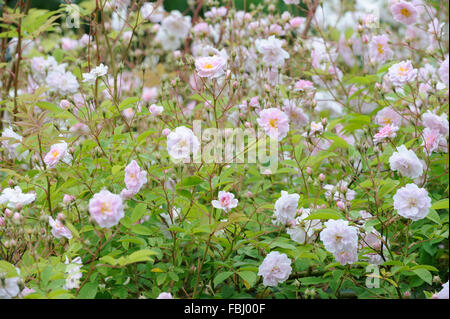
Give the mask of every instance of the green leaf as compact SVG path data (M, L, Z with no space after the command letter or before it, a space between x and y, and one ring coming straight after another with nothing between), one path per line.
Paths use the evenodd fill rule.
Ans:
M137 204L133 211L131 217L131 222L134 223L138 221L145 213L147 209L147 205L143 203Z
M119 109L122 110L128 107L128 105L138 102L140 99L137 97L129 97L122 101L119 105Z
M121 262L121 265L126 265L139 262L148 261L152 261L154 260L148 256L152 255L156 255L157 253L149 249L144 249L134 252L125 258L125 260Z
M185 178L184 178L182 182L182 187L189 187L198 185L204 181L199 177L197 176L190 176Z
M139 224L137 225L133 225L131 228L132 232L133 232L140 235L152 235L153 233L149 228L143 225Z
M319 209L310 214L309 216L304 219L305 220L324 219L342 219L343 217L342 213L334 209L327 208L325 209Z
M439 215L434 209L430 208L429 212L426 217L428 219L440 225L441 223L440 217Z
M416 269L412 270L413 272L423 280L429 284L431 285L432 283L432 274L428 270L421 268L420 269Z
M84 285L79 292L78 297L80 299L92 299L95 297L97 293L98 285L97 283L92 283L92 282Z
M449 198L448 198L437 201L430 207L436 210L437 209L449 209Z
M215 287L221 283L233 274L233 272L227 271L228 272L224 272L220 273L215 277L213 282Z
M247 289L253 286L256 282L257 276L255 272L247 271L239 271L238 274L240 277L248 283L248 285L246 285Z

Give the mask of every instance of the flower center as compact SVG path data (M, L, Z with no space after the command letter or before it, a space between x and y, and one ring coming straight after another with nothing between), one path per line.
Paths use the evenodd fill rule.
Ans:
M212 69L213 67L212 63L207 62L207 63L204 64L204 68L207 69Z
M381 44L377 44L377 52L378 50L379 54L383 54L384 52L383 45Z
M104 202L103 204L102 202L101 209L101 214L107 213L111 212L111 205L108 203Z
M402 77L407 71L407 69L403 67L400 67L399 69L399 73Z
M411 12L406 8L402 8L401 11L400 11L403 16L407 17L407 18L411 16Z
M53 159L56 159L59 155L58 149L57 151L56 149L51 151L51 156L52 154Z
M269 125L274 128L277 128L278 124L277 125L278 119L274 118L276 119L273 119L269 120Z
M410 207L415 207L417 204L417 200L415 198L411 198L410 197L409 202Z

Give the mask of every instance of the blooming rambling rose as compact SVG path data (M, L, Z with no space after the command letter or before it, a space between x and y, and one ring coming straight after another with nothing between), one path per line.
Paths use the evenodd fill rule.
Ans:
M60 162L58 161L62 161L67 164L70 165L72 161L72 157L70 153L68 151L68 146L66 142L63 142L52 145L50 151L46 154L44 158L44 162L48 168L54 168Z
M406 60L391 66L388 71L388 76L390 81L393 85L397 87L401 87L406 84L412 82L416 79L418 71L414 69L410 60Z
M289 53L282 48L283 41L276 38L272 35L267 39L256 39L255 44L257 51L263 54L263 62L268 66L276 67L284 64L285 59L289 58Z
M431 155L432 152L436 151L441 147L439 146L447 144L446 138L437 130L433 129L425 128L423 132L422 131L423 139L422 146L424 147L424 151L427 155Z
M233 193L223 191L219 191L218 196L218 200L214 200L211 202L214 208L215 207L216 208L225 210L225 212L229 212L231 209L236 207L238 203L238 200L233 197L235 197Z
M2 146L8 151L8 157L11 159L17 158L19 160L24 159L28 153L28 151L23 152L20 154L18 154L17 148L20 144L20 143L23 139L23 137L16 133L15 133L11 127L7 128L5 128L2 133L1 137L6 139L1 141ZM13 141L16 140L18 141Z
M394 171L398 171L402 175L411 178L416 178L422 175L423 171L423 166L421 162L417 156L412 150L408 150L405 146L406 145L402 145L397 148L397 152L394 152L389 159L390 169Z
M191 152L194 156L199 152L200 144L198 138L194 134L191 129L182 126L178 127L167 136L167 150L170 156L174 159L189 159Z
M107 190L102 190L91 198L89 202L89 212L93 218L94 218L101 228L110 228L118 223L120 219L124 217L124 213L122 201L122 198L118 195L112 193Z
M221 76L225 73L225 70L227 62L223 57L218 55L213 56L201 57L196 58L195 63L196 70L199 77L214 78Z
M270 137L280 141L285 137L289 131L289 117L282 111L277 108L268 108L270 109L265 109L260 112L257 121L258 123Z
M295 217L297 212L297 207L300 196L299 194L289 194L285 191L281 191L281 196L275 203L275 207L274 216L276 219L276 223L280 224L285 225L292 221Z
M415 184L410 183L399 189L393 197L394 201L394 208L400 216L416 221L425 218L427 215L431 206L431 199L428 195L428 193L425 188L420 188Z
M447 114L443 113L439 116L432 112L428 110L427 112L422 115L422 123L425 127L430 129L433 130L438 130L441 135L446 136L449 132L449 122L447 119Z
M399 128L396 126L391 124L387 124L387 125L381 128L378 133L375 134L373 139L374 141L374 143L379 143L387 139L392 139L396 136L396 132L397 132Z
M142 100L147 103L153 101L155 101L158 95L158 91L157 87L144 87L142 91Z
M390 48L388 44L388 37L385 35L380 35L378 36L374 36L371 41L369 47L369 52L370 58L374 61L382 63L391 59L393 55L393 51Z
M283 102L283 110L288 116L290 121L294 126L298 127L302 127L308 124L309 120L309 118L302 108L298 107L296 102L294 101L296 100L291 100L285 99Z
M398 127L401 126L402 122L402 116L395 110L391 107L385 107L376 114L375 120L376 124L384 126L391 124Z
M294 85L294 91L310 91L314 90L314 83L310 81L300 79L302 80L297 81Z
M322 222L319 220L303 220L310 215L310 209L300 208L300 216L294 219L290 226L286 230L287 234L289 234L291 239L299 244L310 243L317 237L316 231L322 228Z
M127 188L129 190L134 194L137 194L143 185L147 183L147 172L141 169L138 164L135 160L132 160L129 165L125 168L125 177L124 181Z
M158 116L161 115L164 110L164 108L163 106L159 106L155 104L152 104L149 108L150 113L154 116Z
M419 15L418 11L414 5L412 3L404 1L400 1L392 5L390 8L393 15L394 19L406 25L410 25L416 23Z
M70 230L66 227L63 225L61 221L57 219L55 221L50 215L49 218L49 223L52 228L51 232L54 237L58 239L62 237L64 237L68 239L71 239L72 238L72 234Z
M324 223L326 227L320 234L320 238L324 245L326 250L333 254L337 261L343 265L347 264L351 264L357 261L358 230L356 227L348 225L348 221L340 220L330 220Z
M107 74L108 71L108 67L102 64L100 64L100 65L91 70L89 73L83 73L83 82L88 82L89 84L93 84L98 77L101 77Z
M287 280L292 271L291 261L286 254L282 254L276 251L275 251L268 254L265 258L261 265L259 266L258 273L259 276L263 276L263 286L276 286L281 283Z
M31 192L29 193L22 193L20 186L16 186L13 188L4 188L0 196L0 205L7 204L8 208L15 209L31 203L36 199L36 194Z

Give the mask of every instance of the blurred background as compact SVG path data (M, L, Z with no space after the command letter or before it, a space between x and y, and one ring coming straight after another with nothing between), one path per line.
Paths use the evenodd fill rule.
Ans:
M60 0L32 0L32 7L53 10L57 9L61 3L66 3L66 1ZM164 8L168 11L174 10L178 10L182 12L188 9L187 0L164 0ZM246 10L251 3L257 4L263 2L263 0L233 0L237 8L241 10L244 9L244 2L246 5ZM273 0L272 2L277 4L278 8L283 11L288 9L282 0ZM9 7L14 6L17 0L7 0L6 2ZM74 0L71 2L76 3L80 2L83 0ZM290 6L290 10L294 9L294 6ZM0 4L4 1L0 0ZM184 13L189 14L189 11Z

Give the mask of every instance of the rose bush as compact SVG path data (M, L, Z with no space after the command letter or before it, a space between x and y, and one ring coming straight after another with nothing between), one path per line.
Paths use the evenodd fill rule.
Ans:
M14 8L1 4L0 35L0 298L448 298L448 267L449 181L448 140L449 80L448 0L326 1L284 1L285 12L269 1L249 5L244 12L232 1L189 1L189 12L165 11L163 1L115 0L85 0L53 11L31 8L29 0L18 0ZM233 143L221 143L229 137Z

